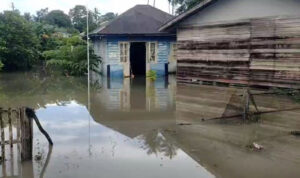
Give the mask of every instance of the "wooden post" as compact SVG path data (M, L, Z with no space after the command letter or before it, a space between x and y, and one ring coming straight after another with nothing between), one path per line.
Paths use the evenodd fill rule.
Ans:
M21 161L33 160L32 159L32 146L33 142L32 137L33 139L32 126L32 119L27 117L25 114L25 108L22 108L20 116L21 128Z
M4 109L0 108L0 119L1 135L1 145L2 159L3 163L5 160L5 135L4 126L2 114L3 114L3 110Z
M35 177L33 169L33 163L32 161L28 161L21 164L21 172L18 174L22 176L19 177L26 177L24 178L29 177L27 178L31 177Z
M246 90L244 91L244 95L243 110L243 118L244 120L248 120L249 118L249 95L248 90Z
M16 121L17 121L17 127L16 125L17 133L17 141L20 142L21 141L20 136L21 135L20 132L21 128L20 123L21 123L20 119L21 117L22 109L20 108L17 114L18 114L17 118L18 117ZM19 147L19 144L18 145Z
M8 117L9 131L9 141L11 149L13 146L13 139L12 126L12 122L11 113L12 111L10 107L8 110Z
M14 152L13 147L13 137L12 122L12 117L11 119L12 114L12 110L10 107L8 110L8 116L9 132L9 136L10 152L10 173L12 177L14 174L14 155L13 150Z

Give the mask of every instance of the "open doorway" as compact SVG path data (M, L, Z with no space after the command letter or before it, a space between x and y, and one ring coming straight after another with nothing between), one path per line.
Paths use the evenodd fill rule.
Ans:
M131 74L135 76L145 76L146 74L146 43L144 42L132 42L130 46L130 60Z

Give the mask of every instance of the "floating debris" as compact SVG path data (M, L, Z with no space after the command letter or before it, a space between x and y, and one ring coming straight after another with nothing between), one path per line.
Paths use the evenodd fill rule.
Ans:
M291 131L291 135L298 136L300 136L300 131Z
M177 125L183 126L188 125L193 125L190 123L178 123Z
M264 147L263 146L258 144L254 142L254 143L251 144L246 146L248 148L255 151L260 151L264 149Z
M34 159L36 160L34 161L40 161L42 159L42 155L35 155Z
M171 129L166 129L163 131L171 133L176 134L176 131Z

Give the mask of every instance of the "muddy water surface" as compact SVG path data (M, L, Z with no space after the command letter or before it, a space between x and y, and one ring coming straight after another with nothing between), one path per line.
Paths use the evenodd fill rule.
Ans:
M239 108L234 106L239 105L240 95L244 91L239 88L226 88L211 86L189 86L177 85L174 77L160 78L153 82L137 78L132 80L126 79L98 79L96 84L92 86L88 96L86 81L82 78L44 76L32 73L21 73L17 74L0 74L0 99L2 107L14 107L25 106L34 108L42 124L54 141L54 147L49 150L47 141L34 126L34 157L32 162L18 164L17 147L14 152L13 162L7 150L7 160L1 164L0 177L15 177L80 178L84 177L89 178L99 177L112 178L151 178L155 177L168 178L233 177L300 177L300 139L289 134L290 130L300 130L300 110L295 110L272 113L262 115L258 123L241 123L240 119L218 120L205 120L239 112ZM285 96L256 95L255 99L261 111L271 111L279 108L284 109L296 108L300 105ZM265 148L261 151L256 151L248 147L255 142Z

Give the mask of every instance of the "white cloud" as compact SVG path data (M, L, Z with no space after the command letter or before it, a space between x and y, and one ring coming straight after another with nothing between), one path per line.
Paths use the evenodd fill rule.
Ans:
M0 7L0 11L7 10L7 9L11 9L11 1L9 0L1 0Z
M74 7L76 5L81 4L79 5L84 5L88 4L89 9L94 9L92 8L97 7L100 11L103 14L107 12L114 12L120 14L124 12L128 9L136 5L137 4L147 4L147 0L0 0L1 2L0 7L0 11L11 9L11 4L13 1L15 8L19 9L22 13L27 12L31 12L29 13L34 14L40 9L48 7L51 10L58 9L62 10L66 13L68 13L69 9ZM167 12L168 12L168 0L156 0L156 7ZM154 0L150 0L150 4L152 5L153 1Z

